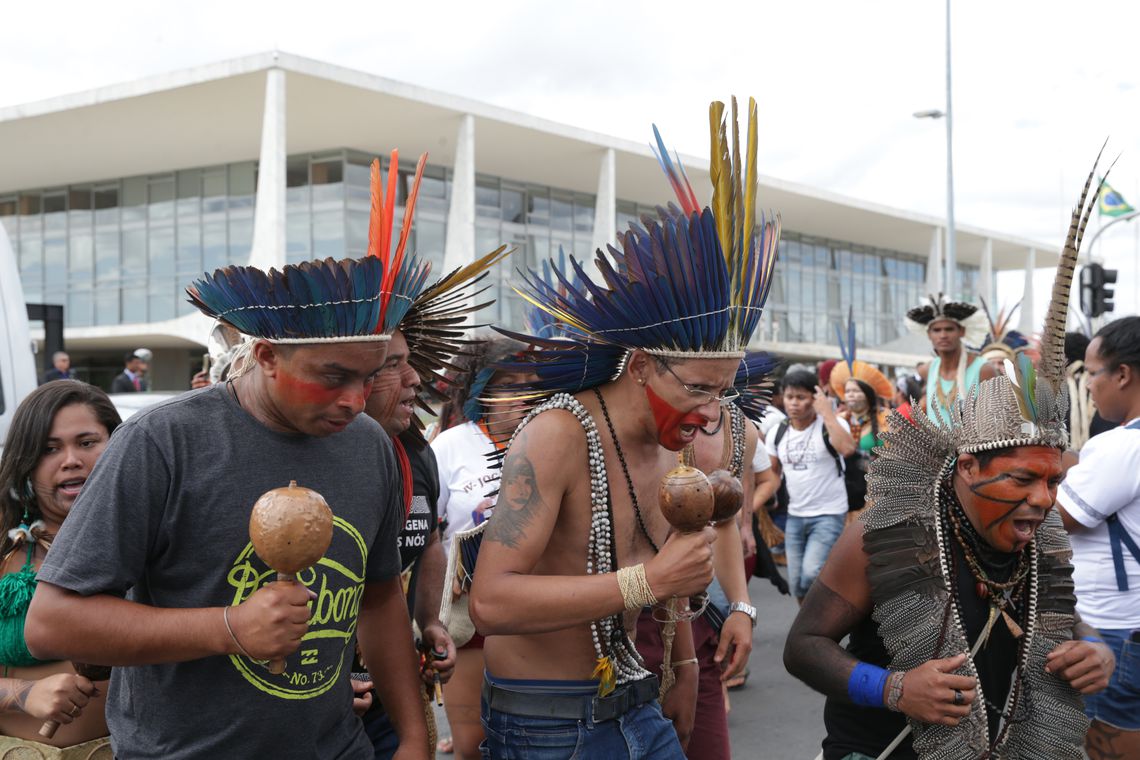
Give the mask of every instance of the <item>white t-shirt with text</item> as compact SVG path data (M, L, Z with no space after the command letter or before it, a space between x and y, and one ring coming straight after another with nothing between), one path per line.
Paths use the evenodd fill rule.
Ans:
M822 418L817 415L813 422L804 430L797 430L790 423L777 448L776 441L778 427L773 427L766 437L765 446L767 453L780 461L789 496L788 514L797 517L811 517L846 513L848 509L845 481L837 466L836 459L825 446L822 435L824 428ZM848 423L840 417L837 422L846 430L850 430Z
M440 491L437 514L446 516L447 522L444 535L444 549L450 551L451 538L456 531L467 530L474 527L477 507L489 497L493 506L494 499L487 494L498 490L499 471L491 468L488 455L494 451L494 445L477 423L467 422L442 432L430 443L438 464ZM488 507L482 515L483 520L490 517L492 508Z

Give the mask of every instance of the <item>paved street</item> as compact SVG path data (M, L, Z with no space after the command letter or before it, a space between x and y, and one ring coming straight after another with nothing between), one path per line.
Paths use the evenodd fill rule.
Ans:
M813 760L819 753L823 730L823 698L786 673L782 663L782 651L785 637L798 608L791 596L781 596L766 579L754 579L750 585L751 598L758 610L758 624L755 632L749 679L743 688L730 692L731 706L729 725L734 760Z

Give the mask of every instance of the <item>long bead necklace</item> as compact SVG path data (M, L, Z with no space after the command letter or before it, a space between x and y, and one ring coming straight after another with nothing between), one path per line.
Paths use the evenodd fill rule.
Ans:
M605 402L599 390L595 387L594 393L598 401L614 445L627 485L629 493L634 509L637 522L641 532L651 546L655 553L659 553L660 549L647 530L628 468L620 443L617 437Z
M1009 580L1004 582L992 580L981 566L972 547L963 534L962 518L959 514L961 508L951 486L941 489L944 505L944 509L956 541L961 548L967 564L975 581L976 594L998 610L1011 633L1016 638L1023 636L1023 630L1009 614L1007 609L1010 605L1013 593L1020 590L1029 574L1031 553L1028 546L1019 553L1016 567Z
M608 477L598 430L594 420L584 406L569 394L559 393L532 410L513 433L511 442L534 417L548 409L563 409L573 414L583 429L586 437L590 485L591 519L587 544L586 573L590 575L611 573L618 569L613 537L613 521L609 495ZM649 675L636 648L626 632L622 614L618 613L590 623L591 638L596 658L596 666L593 676L599 683L599 696L606 696L618 685L641 679Z

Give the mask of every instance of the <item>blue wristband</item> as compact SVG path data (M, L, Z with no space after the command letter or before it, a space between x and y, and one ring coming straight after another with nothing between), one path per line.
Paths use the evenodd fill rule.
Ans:
M1086 641L1092 643L1098 643L1102 644L1104 643L1102 639L1098 637L1094 636L1084 636L1079 640Z
M848 684L848 695L852 702L858 705L874 707L884 707L883 693L886 682L889 676L889 670L863 662L857 662L851 674Z

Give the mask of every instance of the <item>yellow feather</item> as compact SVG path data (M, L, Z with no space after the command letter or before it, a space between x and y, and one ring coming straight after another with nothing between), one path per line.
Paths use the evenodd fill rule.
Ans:
M710 103L710 136L711 144L710 167L710 177L713 186L712 209L716 223L717 233L726 261L731 262L731 238L732 234L731 213L732 202L731 173L724 119L724 103L717 101Z
M598 695L604 697L613 692L616 687L616 678L613 663L607 655L606 657L597 658L596 665L591 677L599 680Z
M758 151L757 104L754 98L749 97L747 142L745 172L743 183L743 210L744 216L743 229L746 253L750 248L754 233L756 210L756 198L758 187L757 157Z
M438 294L452 290L460 284L475 278L495 264L513 253L516 249L507 250L506 244L477 259L466 266L456 270L417 297L417 302L422 303L428 302Z
M741 183L741 165L740 136L737 101L733 95L731 101L732 141L732 153L733 169L732 182L733 202L732 207L733 227L733 249L730 256L730 272L734 272L735 263L740 260L742 253L739 249L742 238L744 217L743 212L743 195ZM733 288L733 293L739 295L739 286Z

